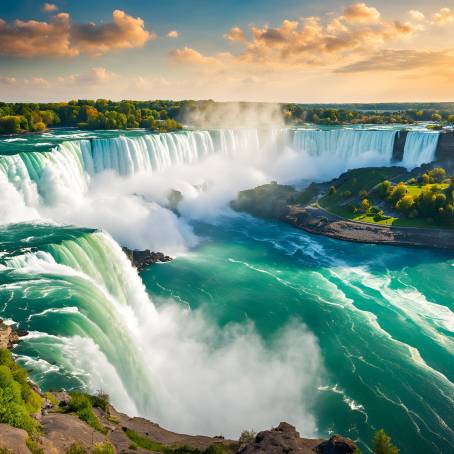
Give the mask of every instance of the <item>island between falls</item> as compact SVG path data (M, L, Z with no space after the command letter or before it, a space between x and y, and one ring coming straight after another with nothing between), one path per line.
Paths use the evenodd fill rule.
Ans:
M300 191L289 185L281 185L274 182L249 190L241 191L231 205L234 210L247 213L260 218L279 220L311 233L347 241L363 243L416 247L427 247L441 249L454 249L454 178L442 167L424 166L408 172L402 167L366 168L352 170L331 181L324 183L313 183L305 189Z

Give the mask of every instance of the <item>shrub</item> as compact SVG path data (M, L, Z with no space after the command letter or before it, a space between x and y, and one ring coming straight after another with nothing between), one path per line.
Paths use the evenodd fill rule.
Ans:
M87 451L83 445L79 443L73 443L68 449L66 452L66 454L87 454Z
M116 451L114 447L111 443L107 442L103 442L101 443L96 443L92 450L92 454L116 454Z
M102 409L105 413L108 413L109 409L109 395L105 393L101 390L99 390L97 394L93 396L90 396L91 402L92 402L92 406Z
M364 198L361 202L361 206L360 204L361 210L365 213L367 213L370 208L370 204L368 199L366 198Z
M405 184L401 182L400 182L392 188L388 196L389 200L394 204L395 204L403 197L404 197L407 192L407 188Z
M26 444L28 448L31 452L33 454L44 454L44 450L40 447L38 443L35 439L28 437L26 441Z
M446 179L446 172L444 168L438 167L429 171L428 174L431 182L437 183L441 183L442 182Z
M33 406L23 399L23 393L28 399L32 399L31 395L22 391L27 387L34 394L27 383L23 384L15 380L14 373L19 369L12 370L6 365L0 365L0 422L14 426L25 430L29 433L33 433L37 428L37 423L30 415L29 409ZM20 366L16 366L13 361L13 365L18 368ZM8 361L6 356L6 363Z
M385 198L388 196L391 190L392 186L391 182L387 180L385 180L377 186L377 191L380 197Z
M250 430L244 430L241 434L239 438L239 441L240 445L244 445L254 441L257 434L254 431Z
M78 417L89 425L96 430L102 433L107 433L107 429L103 426L97 417L94 413L92 409L92 402L91 397L83 393L79 392L75 392L71 394L71 398L69 404L68 402L67 411L74 412L78 415Z
M337 191L335 186L331 186L329 189L328 195L329 193L330 197L331 195L335 195Z
M215 443L210 446L204 451L204 454L224 454L225 452L225 448L223 444L221 443Z
M407 194L403 197L397 202L396 207L399 210L404 212L405 213L409 213L412 209L415 202L412 196Z
M399 454L399 449L392 444L391 439L384 431L385 430L381 429L376 432L374 436L373 449L375 454Z

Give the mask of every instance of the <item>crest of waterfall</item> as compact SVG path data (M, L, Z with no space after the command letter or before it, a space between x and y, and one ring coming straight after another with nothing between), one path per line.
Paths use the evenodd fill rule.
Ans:
M409 131L406 139L402 164L403 166L410 170L423 164L429 163L435 160L435 156L439 138L439 132L435 131Z
M300 152L306 153L309 157L343 162L348 168L357 167L364 165L390 165L396 132L392 130L366 130L344 129L338 129L328 130L308 130L300 129L294 132L293 147Z
M77 367L92 368L90 375L99 379L92 383L83 382L93 392L104 387L110 381L118 386L108 390L118 405L126 408L134 414L151 414L153 399L150 391L153 387L145 356L146 336L142 329L150 329L157 324L157 313L147 294L139 276L126 257L117 243L103 232L85 234L70 240L65 240L58 244L50 244L43 250L10 258L5 261L4 269L12 271L18 283L13 290L0 286L0 295L4 301L13 300L19 304L22 298L32 298L36 306L40 307L51 292L60 292L62 307L72 306L72 311L63 311L57 307L46 310L70 316L77 329L67 333L73 337L72 342L85 342L84 349L88 346L100 361L108 366L108 370L98 370L97 363L81 365L77 356L82 352L72 352L65 348L66 338L53 336L49 333L33 333L28 342L38 350L49 347L43 338L50 337L53 344L61 344L61 350L69 354L69 358L59 358L58 362L77 374ZM44 276L53 276L53 279L44 279ZM42 356L46 357L49 352L45 351Z

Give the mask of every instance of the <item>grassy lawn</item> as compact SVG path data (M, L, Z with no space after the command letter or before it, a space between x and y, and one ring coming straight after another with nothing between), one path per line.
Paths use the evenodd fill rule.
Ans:
M421 185L423 186L415 185L407 185L407 192L414 197L416 197L425 189L429 189L434 186L438 186L441 190L445 190L447 189L449 185L447 184L429 184L427 185Z
M392 217L388 217L388 218L377 221L374 220L374 215L370 214L363 214L350 218L355 221L370 223L373 224L388 226L392 226L395 225L395 222L398 221L398 218Z
M402 169L384 167L386 168L371 168L355 169L349 172L347 177L344 180L341 176L336 186L336 193L332 195L327 195L319 200L320 206L337 215L352 219L355 215L348 205L348 197L345 196L346 193L350 193L355 197L361 190L369 191L378 184L385 180L390 180L395 178L402 174Z

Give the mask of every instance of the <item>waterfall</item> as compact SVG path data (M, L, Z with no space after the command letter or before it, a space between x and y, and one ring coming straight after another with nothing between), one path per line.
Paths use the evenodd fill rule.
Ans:
M348 167L359 167L363 165L388 165L391 161L395 137L396 132L391 130L365 130L343 129L321 130L309 130L299 129L294 133L293 145L295 149L306 154L311 157L316 158L339 161L344 163Z
M30 365L32 379L40 385L49 385L49 374L58 374L57 386L83 388L92 393L101 390L108 392L116 408L129 414L147 417L176 431L215 434L221 429L230 436L237 436L250 422L264 427L273 423L276 407L280 418L290 414L298 424L308 423L307 409L300 395L318 374L318 356L312 361L305 361L300 345L317 346L311 334L293 327L277 344L265 345L249 325L215 328L198 312L173 304L157 308L149 297L139 275L116 242L107 234L57 227L50 238L44 228L22 225L22 229L13 229L11 243L29 245L34 248L8 249L7 255L0 258L0 296L6 316L12 315L30 334L24 338L15 352L22 363ZM287 387L276 387L275 383L284 373L289 382ZM263 377L259 384L255 381L258 375Z
M42 250L5 259L4 270L11 271L17 284L12 290L7 286L0 286L0 296L3 301L14 301L18 306L27 301L34 304L35 310L29 315L28 320L50 313L60 319L60 336L56 339L51 330L46 333L32 332L32 336L26 340L38 353L40 357L49 358L48 344L42 339L53 338L52 343L66 344L68 336L76 337L73 342L89 344L93 354L109 366L109 371L96 370L97 364L85 364L84 368L93 367L89 374L99 378L92 383L81 381L93 392L115 382L116 387L108 390L115 404L133 413L151 416L153 405L153 385L142 342L146 337L142 329L151 329L157 324L157 313L147 294L140 278L118 245L107 234L97 232L80 235L73 239L46 245ZM58 363L77 375L77 366L81 366L79 357L71 357L66 359L59 358ZM56 305L42 311L38 309L49 303ZM85 353L74 351L77 356ZM64 325L64 319L72 321ZM67 350L62 344L63 353Z
M410 170L423 164L429 163L434 161L439 138L439 132L419 131L409 131L406 139L402 164L403 166Z

